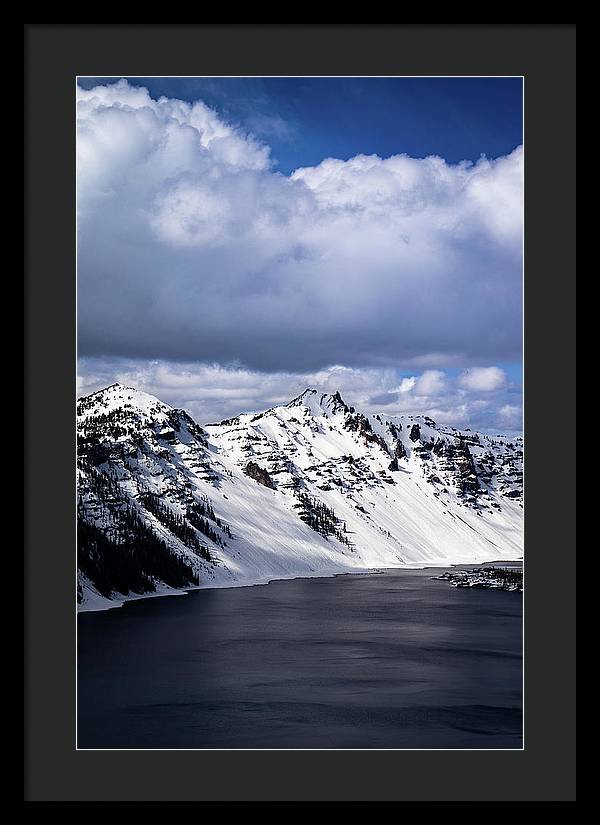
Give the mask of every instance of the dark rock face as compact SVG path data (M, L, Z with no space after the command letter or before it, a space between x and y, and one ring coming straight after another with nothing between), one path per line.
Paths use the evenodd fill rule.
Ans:
M413 424L410 431L409 436L411 441L415 442L419 440L420 436L420 424Z
M366 445L373 444L377 444L385 453L389 454L389 449L383 437L373 432L371 424L367 417L360 413L353 414L349 413L345 417L344 427L351 432L357 432L362 436Z
M173 409L169 415L169 421L173 428L174 434L179 434L184 427L192 434L197 441L206 447L208 444L208 439L206 431L201 427L182 409Z
M352 411L350 407L345 403L339 391L337 391L332 395L333 405L333 411L336 412L342 411L348 413Z
M399 432L402 431L402 425L400 424L395 424L391 422L388 423L388 428L391 434L394 438L398 439L399 435Z
M368 432L364 434L365 442L367 444L373 443L378 445L385 453L389 454L389 450L387 445L384 439L380 436L372 432Z
M175 430L168 428L163 428L156 433L157 440L163 442L170 444L175 444L177 440Z
M244 469L244 473L248 476L264 486L275 490L275 486L268 472L260 467L256 462L250 461Z
M432 449L435 455L439 456L443 454L445 450L445 444L439 437L433 446Z
M477 501L477 497L481 492L481 486L477 469L473 456L465 439L460 437L457 442L451 444L437 440L434 444L428 445L435 456L443 459L442 468L450 472L454 479L458 494L465 499ZM421 459L427 456L421 454ZM414 448L419 452L419 448ZM431 457L429 452L427 457Z
M459 474L458 484L459 490L464 495L477 495L480 487L475 465L472 455L467 444L463 440L459 444L453 447L454 455L454 462Z
M398 439L395 447L394 454L397 459L405 458L407 454L406 455L406 450L402 441Z
M364 435L365 434L372 431L371 425L367 418L362 413L349 414L345 417L344 428L351 432L359 432Z
M388 470L396 472L399 471L398 457L394 457L393 459L388 466Z

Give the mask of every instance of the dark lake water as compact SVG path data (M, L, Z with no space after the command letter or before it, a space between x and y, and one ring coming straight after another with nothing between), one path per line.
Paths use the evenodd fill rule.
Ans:
M440 572L429 569L274 582L266 586L196 591L184 596L137 601L107 612L82 614L78 617L78 744L80 748L520 748L522 744L522 594L512 592L458 588L430 578Z

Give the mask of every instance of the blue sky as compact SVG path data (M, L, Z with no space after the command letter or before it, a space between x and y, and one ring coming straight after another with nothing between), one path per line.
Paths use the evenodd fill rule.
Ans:
M450 163L468 160L475 161L483 154L490 158L506 155L522 142L522 79L509 78L128 78L129 84L146 87L154 98L164 96L192 102L199 98L221 113L225 119L254 133L270 145L279 170L287 175L298 167L315 165L327 157L348 159L358 154L377 154L382 157L404 153L416 158L438 155ZM115 79L81 78L78 85L87 89Z
M283 402L309 385L342 392L349 402L370 411L426 413L440 422L497 432L520 431L522 384L522 82L520 78L79 78L78 85L78 341L81 393L118 380L136 385L206 421Z

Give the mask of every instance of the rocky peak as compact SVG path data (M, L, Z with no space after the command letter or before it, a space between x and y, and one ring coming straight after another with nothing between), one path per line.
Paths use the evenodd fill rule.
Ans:
M82 538L80 549L82 599L108 593L147 592L153 583L200 582L229 582L322 570L385 566L408 562L440 561L440 551L449 562L511 557L520 552L522 440L485 436L436 425L424 416L369 415L346 405L339 391L329 394L310 386L285 406L277 406L260 413L243 413L219 425L198 426L188 414L133 388L115 384L78 401L78 513ZM123 577L123 567L107 568L120 549L134 541L139 557L134 577ZM99 560L96 549L100 540L107 544L105 555ZM181 559L190 569L180 570ZM106 567L110 581L102 579Z
M311 397L316 395L318 391L316 389L308 387L301 393L290 401L286 406L289 408L301 406L305 404Z
M333 412L337 413L341 412L346 413L350 413L354 411L353 408L346 404L341 395L338 389L336 392L329 396L328 406L331 406Z
M80 436L102 440L119 441L152 434L164 440L177 435L187 440L191 437L206 446L206 433L184 410L171 407L150 394L116 382L109 386L79 399L77 405L78 430Z
M353 412L353 408L346 404L338 389L332 395L314 388L307 388L299 395L293 399L286 405L288 408L299 407L305 407L315 416L336 414Z
M124 385L117 382L79 399L77 403L77 415L87 417L88 415L105 414L118 409L127 409L148 415L152 413L163 412L173 409L151 394Z

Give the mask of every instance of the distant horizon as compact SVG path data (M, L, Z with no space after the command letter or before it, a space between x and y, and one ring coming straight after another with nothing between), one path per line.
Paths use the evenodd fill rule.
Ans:
M323 397L338 398L353 410L364 412L351 403L348 403L339 390L330 390L326 391L321 388L308 386L301 391L287 400L270 407L240 410L229 418L235 418L240 416L262 414L279 407L289 406L294 402L299 400L308 393L322 393ZM189 414L196 420L194 415L184 407L178 407L147 391L119 381L114 381L95 390L81 394L77 394L77 401L92 397L112 388L117 387L127 390L148 395L154 398L159 402L175 409L182 409ZM479 432L483 435L505 438L522 438L522 432L516 431L495 432L489 431L476 431L469 427L457 427L441 422L434 421L435 424L441 424L459 432L464 431L470 431ZM432 420L431 416L418 412L405 412L391 415L380 409L368 413L374 416L381 415L390 418L417 418ZM195 421L203 427L217 426L227 419L221 419L217 421Z

